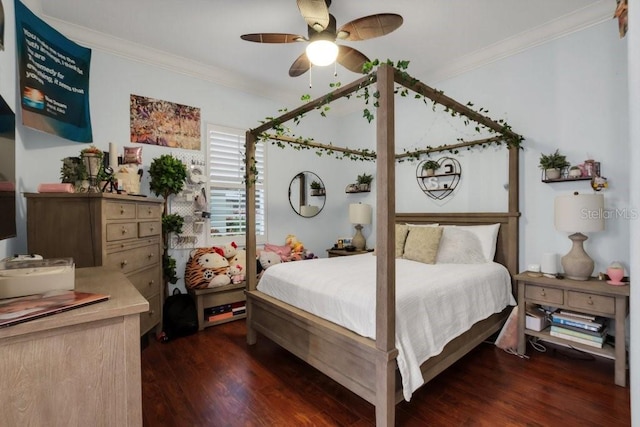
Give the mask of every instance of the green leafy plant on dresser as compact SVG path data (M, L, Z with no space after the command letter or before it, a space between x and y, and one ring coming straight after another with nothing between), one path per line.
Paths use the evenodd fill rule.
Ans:
M163 273L165 282L175 284L178 279L176 271L176 261L168 253L170 233L174 233L181 234L184 223L184 218L177 214L168 214L168 200L170 196L178 194L183 190L187 176L187 168L180 160L170 155L162 155L151 162L149 170L150 180L150 190L157 196L162 196L164 199L164 204L162 220L163 240Z

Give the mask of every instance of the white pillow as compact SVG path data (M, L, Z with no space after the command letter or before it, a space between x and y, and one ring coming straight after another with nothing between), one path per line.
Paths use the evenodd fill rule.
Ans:
M474 234L479 238L481 245L483 254L486 262L490 262L494 261L498 233L500 226L499 222L497 224L466 226L444 226L445 228L452 227L463 230L468 230Z
M412 227L435 227L439 226L439 223L424 223L416 224L406 223L407 226Z
M475 264L486 263L485 257L482 251L482 246L479 237L470 231L461 229L458 227L444 227L436 258L436 264Z

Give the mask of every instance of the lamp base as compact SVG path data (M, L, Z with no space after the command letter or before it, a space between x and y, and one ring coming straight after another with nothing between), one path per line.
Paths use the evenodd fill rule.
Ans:
M583 242L589 238L581 233L574 233L568 237L573 241L571 251L561 258L561 262L566 278L574 280L578 280L585 281L589 279L594 269L594 262L584 250Z
M366 241L361 231L363 227L361 227L363 226L359 224L355 226L356 232L352 239L352 244L356 249L360 251L365 250L366 246Z

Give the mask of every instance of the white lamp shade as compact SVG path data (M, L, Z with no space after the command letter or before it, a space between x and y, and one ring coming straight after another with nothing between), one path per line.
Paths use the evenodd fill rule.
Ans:
M357 204L349 204L349 219L352 224L371 224L372 218L372 209L371 205L359 203Z
M604 196L601 194L581 194L575 193L570 195L563 195L555 197L555 228L559 231L574 233L596 232L604 230Z
M319 207L314 205L304 205L300 207L301 215L305 217L311 217L316 215L319 211Z
M326 66L332 64L337 58L339 48L334 42L327 40L317 40L310 43L309 44L306 49L306 53L308 58L311 63L317 66Z

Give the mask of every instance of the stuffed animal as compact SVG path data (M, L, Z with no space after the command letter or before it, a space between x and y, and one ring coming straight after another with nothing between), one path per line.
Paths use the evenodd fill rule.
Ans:
M260 278L265 270L272 266L281 262L280 256L274 252L264 250L260 252L258 257L257 262L258 277Z
M279 255L281 262L286 262L291 261L291 247L287 245L280 246L268 243L264 243L264 251L275 253Z
M232 284L238 284L243 282L245 278L244 272L243 271L243 267L240 265L232 265L234 266L230 266L228 273Z
M299 241L295 235L289 234L285 240L286 245L291 248L291 260L295 260L293 261L304 259L306 258L305 249L303 243Z
M216 247L211 248L196 248L190 252L190 257L186 265L185 274L185 286L190 289L201 289L227 285L232 282L229 273L229 263L225 257L220 254Z
M237 244L234 242L230 243L218 248L222 250L222 255L228 260L229 260L235 256L237 252Z

